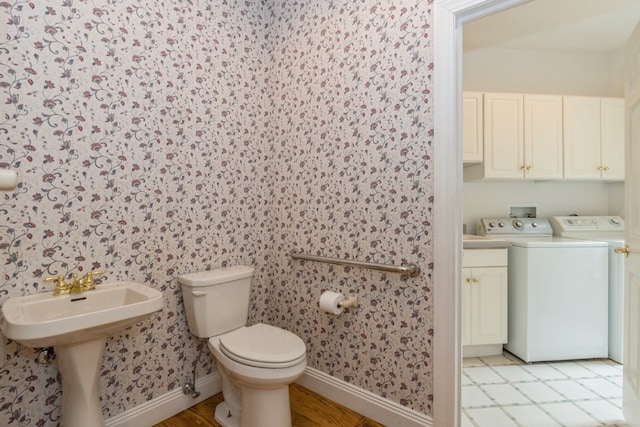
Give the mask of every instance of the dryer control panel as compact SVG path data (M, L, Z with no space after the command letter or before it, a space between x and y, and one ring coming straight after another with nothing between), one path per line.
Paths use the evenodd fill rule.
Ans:
M551 225L556 235L564 236L568 233L585 232L623 232L625 227L623 218L616 216L555 216L550 218Z
M553 236L553 230L548 219L542 218L482 218L477 225L477 234L485 236Z

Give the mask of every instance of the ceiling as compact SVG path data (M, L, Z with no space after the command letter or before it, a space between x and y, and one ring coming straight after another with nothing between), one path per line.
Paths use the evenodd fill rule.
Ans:
M532 0L526 4L470 22L463 27L463 45L465 51L486 48L495 48L593 53L603 54L620 51L640 20L640 0Z

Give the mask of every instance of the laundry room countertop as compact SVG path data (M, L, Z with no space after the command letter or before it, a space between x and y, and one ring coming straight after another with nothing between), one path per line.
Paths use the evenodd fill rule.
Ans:
M488 249L507 248L511 246L511 242L502 239L496 238L490 238L482 236L463 234L463 249Z

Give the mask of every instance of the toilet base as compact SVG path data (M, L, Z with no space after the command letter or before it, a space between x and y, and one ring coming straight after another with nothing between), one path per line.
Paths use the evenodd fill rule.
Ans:
M263 389L256 389L247 387L243 387L242 392L242 414L233 413L225 402L222 402L216 406L215 413L215 421L219 423L222 427L261 427L268 426L291 427L292 425L289 395L289 387L286 385L282 387Z
M292 426L288 383L285 385L273 388L253 388L245 386L242 389L242 427L262 427L267 426L290 427Z
M223 401L216 406L214 420L223 427L241 427L240 421L241 419L240 414L235 414L230 410L228 405Z

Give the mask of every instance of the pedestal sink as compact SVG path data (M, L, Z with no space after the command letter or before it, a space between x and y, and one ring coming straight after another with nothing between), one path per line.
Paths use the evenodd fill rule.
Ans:
M10 298L3 304L0 328L6 337L27 346L38 348L53 346L56 352L62 381L62 406L61 425L65 427L84 427L103 426L104 422L98 395L99 369L104 351L106 339L109 334L135 324L163 307L163 296L161 292L139 283L124 281L98 285L97 289L75 294L54 296L53 292Z

